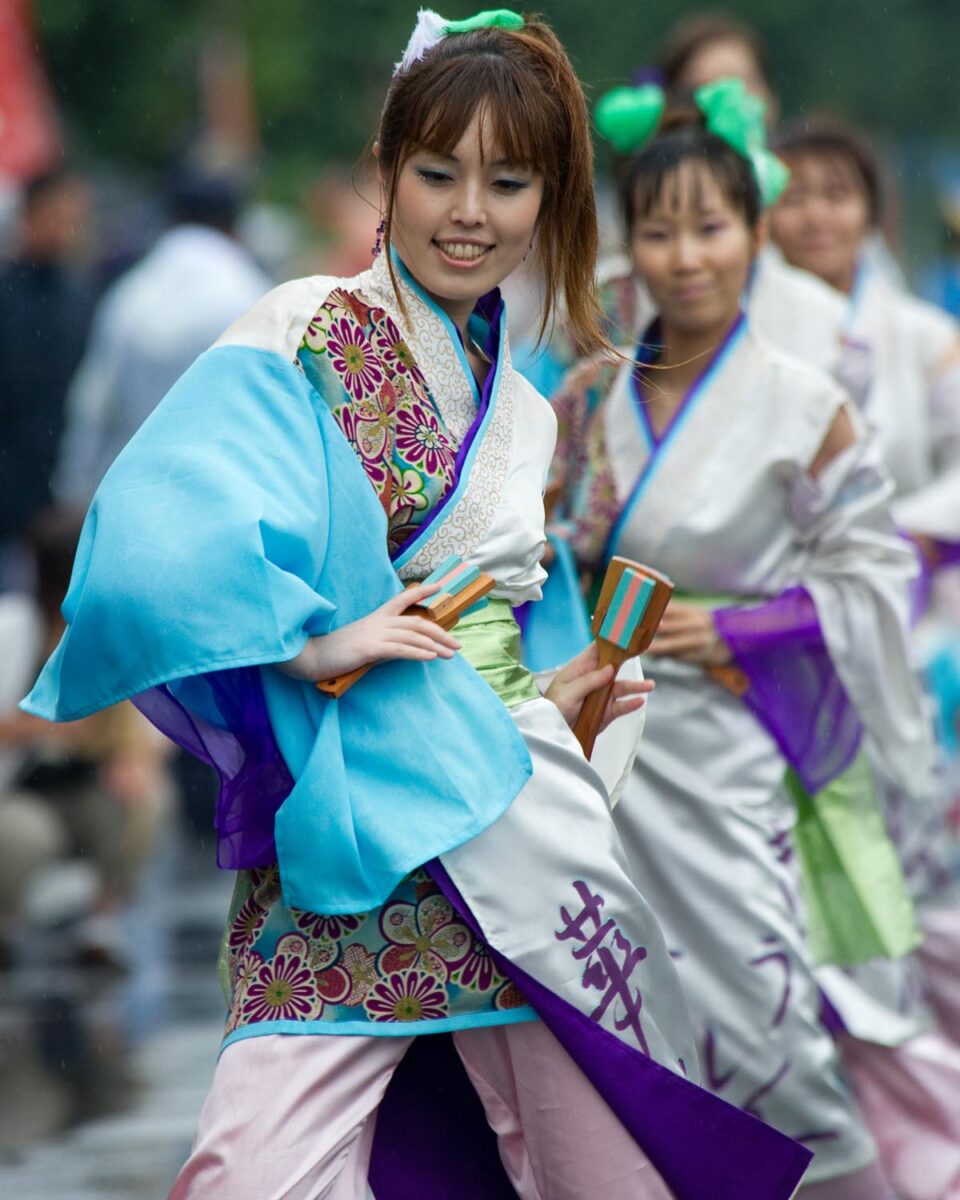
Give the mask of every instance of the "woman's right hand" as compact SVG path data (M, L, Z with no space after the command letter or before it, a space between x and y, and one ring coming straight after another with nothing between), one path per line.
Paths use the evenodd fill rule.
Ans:
M438 590L438 584L420 584L403 591L367 616L327 634L309 638L302 651L293 659L277 665L283 672L301 680L316 682L340 676L373 662L394 659L429 661L438 657L451 658L461 645L450 633L428 618L406 614L405 610L422 602Z

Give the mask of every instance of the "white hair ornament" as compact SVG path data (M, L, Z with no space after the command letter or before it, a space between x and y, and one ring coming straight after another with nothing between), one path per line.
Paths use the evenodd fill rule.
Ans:
M466 33L476 29L496 27L515 31L524 27L524 20L522 16L508 9L486 10L462 21L448 21L433 10L419 9L417 23L401 59L394 67L394 76L408 70L444 38L453 34Z

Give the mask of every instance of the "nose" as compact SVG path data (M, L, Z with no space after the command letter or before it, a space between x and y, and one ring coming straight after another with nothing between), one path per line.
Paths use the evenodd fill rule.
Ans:
M685 232L678 235L674 243L673 265L675 270L682 272L696 270L700 264L700 241L697 237Z
M466 227L474 228L485 223L486 217L482 183L478 180L468 179L463 180L456 189L453 199L453 206L451 210L451 218L456 224Z

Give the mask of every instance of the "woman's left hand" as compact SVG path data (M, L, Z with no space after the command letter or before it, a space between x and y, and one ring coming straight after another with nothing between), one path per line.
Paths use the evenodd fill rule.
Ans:
M570 727L574 727L585 699L592 692L606 685L614 675L615 669L611 664L600 669L598 646L594 641L589 647L559 669L545 692L545 697L556 704ZM600 732L616 719L642 707L648 694L654 689L654 681L645 679L616 681L600 726Z
M666 611L647 653L652 656L670 657L706 666L717 666L726 664L732 661L730 649L717 632L711 611L698 605L672 600Z

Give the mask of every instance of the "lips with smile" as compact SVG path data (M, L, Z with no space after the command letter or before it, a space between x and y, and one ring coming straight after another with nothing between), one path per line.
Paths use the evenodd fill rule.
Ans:
M711 290L709 284L702 282L679 285L674 288L672 293L675 300L681 303L694 303L702 299L708 295Z
M442 258L452 265L458 268L472 267L479 264L493 247L485 243L434 239L433 243L440 252Z

